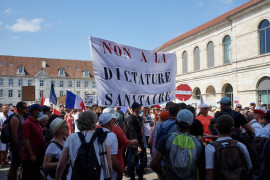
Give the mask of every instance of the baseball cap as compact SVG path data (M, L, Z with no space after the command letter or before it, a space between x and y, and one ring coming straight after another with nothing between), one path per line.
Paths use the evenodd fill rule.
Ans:
M38 104L32 104L29 108L29 110L30 112L34 110L34 109L38 109L41 110L42 108L43 107Z
M51 130L54 135L60 127L60 126L66 121L60 118L56 118L51 122L50 126L50 130Z
M165 110L161 112L160 115L160 119L165 120L167 120L169 117L169 112Z
M136 102L134 102L131 107L133 109L140 108L142 105Z
M208 108L210 107L206 104L201 104L201 108Z
M216 103L220 104L219 103L227 104L232 101L231 100L229 97L224 97L219 101Z
M249 107L245 107L244 110L249 110L250 108Z
M104 125L111 121L113 118L112 114L111 114L107 112L104 112L106 113L102 113L99 117L98 120L100 125Z
M254 113L257 113L263 116L267 115L266 114L264 110L260 109L256 109L255 108Z
M113 108L109 107L110 108L105 108L103 111L103 113L110 113L112 116L112 118L117 118L117 114L115 110Z
M237 104L236 107L237 108L242 108L242 105L241 104Z
M184 110L180 110L177 115L177 122L182 125L185 126L190 126L193 122L193 117L194 119L192 112L186 109L182 109Z
M250 105L256 105L256 103L254 102L250 102Z

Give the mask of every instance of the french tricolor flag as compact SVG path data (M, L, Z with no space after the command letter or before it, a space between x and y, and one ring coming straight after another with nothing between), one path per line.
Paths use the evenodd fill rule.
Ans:
M84 102L83 104L83 99L80 97L76 95L69 91L67 91L66 100L66 106L64 107L71 109L85 109Z

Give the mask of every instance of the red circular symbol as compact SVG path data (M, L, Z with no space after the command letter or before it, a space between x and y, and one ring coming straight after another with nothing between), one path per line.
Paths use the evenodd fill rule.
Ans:
M177 86L176 89L176 98L180 100L181 101L186 101L190 99L192 95L192 90L190 86L186 84L181 84Z

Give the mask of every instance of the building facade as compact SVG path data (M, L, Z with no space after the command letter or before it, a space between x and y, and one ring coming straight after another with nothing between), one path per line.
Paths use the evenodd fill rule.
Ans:
M95 94L96 92L92 63L91 61L70 60L62 59L36 58L32 57L26 57L6 56L0 55L0 104L11 104L16 105L17 102L22 100L22 94L23 86L35 86L35 100L34 102L39 103L43 94L45 98L49 98L50 95L51 83L53 83L56 96L59 97L66 95L66 91L70 91L84 99L85 93L90 94Z
M194 29L167 42L157 49L158 51L165 52L175 52L177 61L176 64L176 86L180 84L188 84L192 89L193 99L198 99L202 96L204 100L210 101L217 105L216 101L225 96L229 96L233 99L238 99L243 106L247 106L253 101L260 105L265 104L270 105L270 12L270 0L252 0Z

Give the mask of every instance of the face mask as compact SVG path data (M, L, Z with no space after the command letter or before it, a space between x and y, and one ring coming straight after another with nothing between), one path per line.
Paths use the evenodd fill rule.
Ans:
M43 112L42 111L38 113L40 114L36 117L41 118L39 117L43 116Z
M137 113L140 114L142 113L142 110L141 110Z

